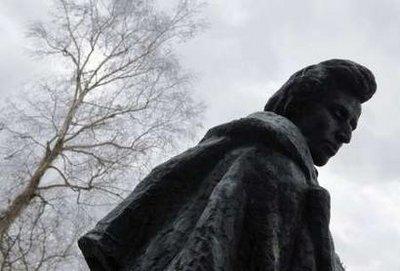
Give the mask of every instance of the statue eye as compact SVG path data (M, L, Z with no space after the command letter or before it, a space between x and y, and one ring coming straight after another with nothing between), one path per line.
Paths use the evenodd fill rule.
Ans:
M335 117L339 120L346 120L348 115L346 111L340 108L335 108L337 109L334 109L333 113Z

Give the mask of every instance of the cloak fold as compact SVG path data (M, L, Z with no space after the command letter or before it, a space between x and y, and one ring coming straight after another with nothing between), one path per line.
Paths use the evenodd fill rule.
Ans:
M94 229L82 237L78 243L91 270L135 270L145 271L168 270L215 270L240 271L277 270L298 271L302 270L321 271L343 271L335 253L329 231L329 193L318 185L316 173L306 142L296 126L285 118L270 112L257 112L247 117L211 129L196 147L190 149L155 168L134 190L125 200L98 223Z

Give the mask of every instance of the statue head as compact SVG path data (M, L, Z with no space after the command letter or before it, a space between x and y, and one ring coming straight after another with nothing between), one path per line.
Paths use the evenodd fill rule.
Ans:
M289 79L268 101L264 109L266 111L272 111L289 119L298 127L303 134L307 142L315 165L320 166L325 165L330 158L335 155L343 143L349 143L353 131L356 127L361 111L361 104L370 99L376 90L376 83L373 73L365 67L350 60L332 59L304 68L292 75Z

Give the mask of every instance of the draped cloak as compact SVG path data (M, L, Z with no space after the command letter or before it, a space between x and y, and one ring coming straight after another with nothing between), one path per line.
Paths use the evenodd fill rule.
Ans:
M128 270L143 271L174 270L241 271L344 271L334 251L332 239L329 231L330 203L329 193L318 185L316 171L306 141L296 126L287 119L271 112L258 112L246 117L210 129L199 144L153 169L149 175L141 181L128 197L97 224L95 228L79 239L78 243L91 270Z

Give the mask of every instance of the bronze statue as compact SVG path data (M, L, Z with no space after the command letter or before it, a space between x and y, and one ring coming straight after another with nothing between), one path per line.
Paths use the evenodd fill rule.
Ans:
M212 128L196 147L192 148L157 167L143 180L125 200L97 224L95 228L79 240L79 245L91 270L138 270L143 271L172 270L281 271L339 271L344 270L335 252L329 229L330 209L329 193L318 184L315 166L323 166L339 149L343 143L349 143L361 112L361 104L371 98L376 89L375 77L367 68L349 60L332 59L305 68L295 73L268 101L264 111Z

